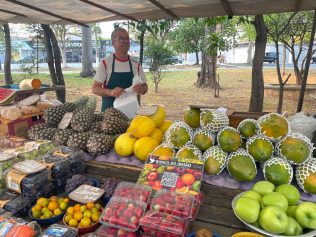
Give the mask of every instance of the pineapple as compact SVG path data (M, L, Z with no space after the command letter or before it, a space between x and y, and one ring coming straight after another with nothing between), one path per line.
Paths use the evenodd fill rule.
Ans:
M43 118L45 119L46 123L53 126L57 126L63 117L66 112L72 112L76 107L74 103L67 103L54 107L52 107L48 109L43 112Z
M36 140L52 140L54 136L58 129L54 128L45 128L41 129L32 129L28 131L28 135L29 139Z
M79 111L75 114L71 120L71 127L74 131L79 132L84 132L89 130L91 126L94 119L94 115L91 109L86 108Z
M115 117L127 122L129 121L128 117L123 113L121 111L114 108L108 108L104 113L104 120L106 120L110 117Z
M92 153L97 155L100 154L105 154L107 153L113 148L115 140L113 137L114 136L103 134L93 134L87 142L87 147L88 151Z
M86 146L87 141L90 139L92 133L90 132L79 132L81 133L76 133L71 135L68 140L67 142L67 146L74 148L77 148L82 150L86 150L87 147Z
M94 121L102 121L104 118L104 113L102 112L98 112L100 113L94 113Z
M91 128L92 132L97 133L102 133L101 125L102 127L102 121L96 121L92 126Z
M55 143L62 145L66 145L68 140L71 135L75 133L72 129L65 129L63 130L59 129L54 135L52 141Z
M129 126L127 122L116 117L112 116L111 116L102 121L101 128L102 132L107 134L114 135L118 134L125 133L128 127Z

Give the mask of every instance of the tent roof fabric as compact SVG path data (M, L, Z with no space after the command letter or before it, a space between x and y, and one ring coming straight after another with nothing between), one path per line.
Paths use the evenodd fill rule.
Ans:
M52 1L44 0L0 0L0 23L32 23L55 24L88 24L98 22L115 20L130 19L140 20L143 19L155 20L167 18L202 17L228 15L251 15L283 12L307 10L312 10L316 9L316 0L56 0Z

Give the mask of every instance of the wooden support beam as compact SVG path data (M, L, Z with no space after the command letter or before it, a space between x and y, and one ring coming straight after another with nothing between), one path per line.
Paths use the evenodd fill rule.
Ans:
M295 5L295 7L294 11L300 11L302 0L296 0Z
M229 0L221 0L222 5L226 12L228 16L232 17L234 15L230 5L228 1Z
M27 16L23 14L11 11L2 9L0 9L0 12L3 12L18 16L24 17L27 18Z
M79 25L87 27L89 27L89 26L73 19L72 19L58 15L48 11L33 6L16 0L6 0L6 1L22 6L33 10L36 11L52 16L69 22Z
M126 19L134 21L139 22L137 19L121 13L106 7L102 5L100 5L96 3L89 0L78 0L80 1L95 7L103 10L114 14L122 17Z
M160 9L172 18L179 19L179 17L173 13L173 12L166 8L161 4L155 0L147 0L150 2L154 5Z

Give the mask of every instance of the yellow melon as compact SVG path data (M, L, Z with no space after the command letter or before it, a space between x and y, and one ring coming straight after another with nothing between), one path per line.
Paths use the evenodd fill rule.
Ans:
M146 161L147 158L150 153L159 145L157 141L154 139L150 137L142 137L135 142L134 147L134 154L138 159L142 161Z
M126 131L126 133L131 133L131 128L130 125Z
M131 133L125 133L121 135L116 139L114 146L116 153L121 156L129 156L133 154L134 145L137 140L135 137L133 137Z
M155 124L153 120L150 118L146 116L136 116L132 121L130 125L130 131L134 137L139 138L143 137L148 136L153 132L155 128Z
M155 123L156 127L160 127L164 121L166 116L166 113L163 107L162 106L158 106L158 108L156 112L151 116L150 117Z
M152 139L158 140L156 141L160 144L162 142L163 134L161 130L157 128L156 127L152 133L151 133L149 137L154 138Z
M164 134L166 132L173 122L174 121L169 120L165 120L165 122L164 120L162 124L159 128Z

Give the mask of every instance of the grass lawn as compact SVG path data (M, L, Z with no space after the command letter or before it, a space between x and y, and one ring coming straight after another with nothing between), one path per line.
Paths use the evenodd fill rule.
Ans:
M149 91L146 95L142 97L142 103L147 104L160 104L165 106L169 119L182 119L183 110L187 108L189 104L225 106L232 108L236 111L248 111L251 88L251 68L219 68L218 72L220 76L220 84L222 89L219 98L214 98L214 89L201 89L194 87L197 77L197 72L198 68L192 66L190 71L179 71L167 72L164 77L159 86L158 94L154 92L154 85L150 78L150 73L147 73L149 84ZM69 72L65 71L64 75L66 83L67 101L71 101L81 95L92 95L90 88L93 78L80 78L79 73ZM278 102L278 98L274 96L265 96L264 101L264 111L276 111ZM292 98L287 97L284 99L283 110L289 113L295 113L297 104L297 100ZM306 93L305 97L303 110L312 113L316 113L315 104L315 100ZM265 84L270 83L277 83L277 77L275 69L264 69L264 74ZM51 84L50 76L46 73L42 73L36 76L41 79L43 83ZM316 70L310 70L308 83L312 84L316 84ZM14 83L18 83L24 76L20 74L13 74ZM294 74L291 70L286 73L293 73L289 83L294 83ZM0 73L0 84L4 84L4 75ZM56 98L53 92L48 93L49 98ZM97 105L100 109L100 98Z

